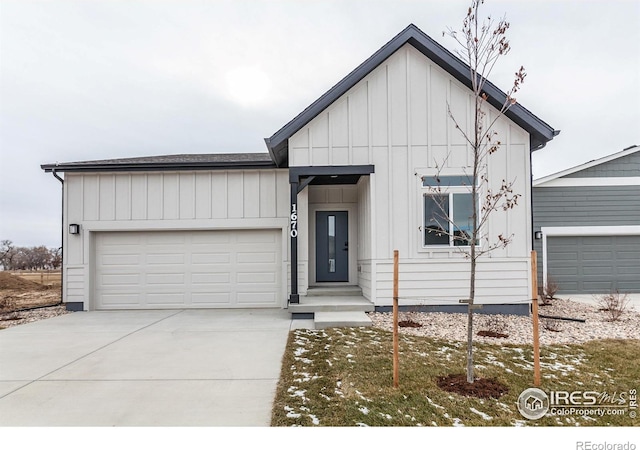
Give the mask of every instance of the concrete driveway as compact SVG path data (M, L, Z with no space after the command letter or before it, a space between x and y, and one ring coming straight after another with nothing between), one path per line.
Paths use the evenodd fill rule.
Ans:
M176 310L160 311L78 312L0 331L0 426L269 426L273 401L288 333L293 323L285 310Z

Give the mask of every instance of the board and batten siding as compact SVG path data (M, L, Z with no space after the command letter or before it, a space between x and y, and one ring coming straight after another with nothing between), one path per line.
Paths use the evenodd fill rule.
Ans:
M289 139L289 162L290 166L375 165L375 172L368 177L368 186L359 188L359 202L370 200L360 211L360 226L363 236L358 237L364 247L358 256L363 293L370 289L370 299L387 304L390 299L376 300L391 288L391 283L384 276L397 248L408 274L415 292L457 301L465 281L458 275L469 269L467 263L455 249L422 249L422 199L421 176L430 174L459 175L469 172L472 154L465 140L447 113L448 106L462 129L472 128L473 97L467 88L414 48L406 44ZM505 117L500 117L494 127L503 146L489 158L488 178L492 189L498 189L503 180L515 181L514 192L521 194L517 207L508 213L495 212L489 221L487 230L492 241L500 234L513 236L513 242L505 249L497 250L480 262L483 272L502 271L504 267L512 264L517 268L514 278L504 281L504 289L498 285L480 289L479 296L495 303L530 298L530 271L528 267L531 237L529 134ZM451 285L456 285L455 291L441 288L441 282L419 275L434 268ZM488 121L498 112L489 106Z
M640 173L640 152L636 152L617 159L582 170L565 176L564 178L587 178L591 177L595 178L610 177L638 177Z
M92 254L90 231L118 231L277 228L288 231L289 195L288 171L283 169L201 171L187 172L81 173L68 173L65 177L65 231L70 223L81 224L81 235L68 235L65 240L65 302L86 302L91 293L89 281L94 274L89 273ZM282 257L288 260L289 239L283 239ZM307 265L303 258L299 263Z

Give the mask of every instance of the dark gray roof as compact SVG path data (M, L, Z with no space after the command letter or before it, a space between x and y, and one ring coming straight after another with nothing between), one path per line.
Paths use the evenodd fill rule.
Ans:
M410 44L466 86L471 87L471 78L469 66L439 44L414 25L410 25L339 82L322 96L269 138L265 139L268 150L276 164L280 167L286 167L288 163L288 139L366 76L390 56L405 44ZM506 116L516 123L530 134L530 147L532 151L542 147L560 132L550 126L519 104L515 104L506 112ZM488 95L488 102L500 109L506 100L506 94L488 81L485 86L485 91Z
M182 170L239 169L271 168L276 167L268 153L233 153L229 154L186 154L153 156L74 162L45 164L40 167L46 172L84 172L107 171L142 171L165 170Z

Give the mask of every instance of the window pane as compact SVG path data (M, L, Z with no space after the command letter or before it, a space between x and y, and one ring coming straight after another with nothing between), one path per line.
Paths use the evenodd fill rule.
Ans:
M473 230L473 215L472 194L453 194L453 220L455 228L454 231L454 245L458 246L465 245L469 245L469 238L471 237Z
M449 245L449 224L447 217L449 210L449 195L424 195L424 245Z
M336 269L336 235L335 231L336 223L336 219L334 215L329 215L328 218L328 271L331 273L335 273Z
M443 187L458 186L472 186L472 177L464 175L461 176L425 176L422 178L423 186L427 187L435 187L439 186Z

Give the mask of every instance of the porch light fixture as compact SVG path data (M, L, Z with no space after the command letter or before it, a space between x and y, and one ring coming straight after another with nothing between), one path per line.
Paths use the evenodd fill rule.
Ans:
M69 233L75 235L80 233L80 225L78 224L70 224L69 227Z
M540 231L535 231L534 236L536 240L542 239L542 232Z

